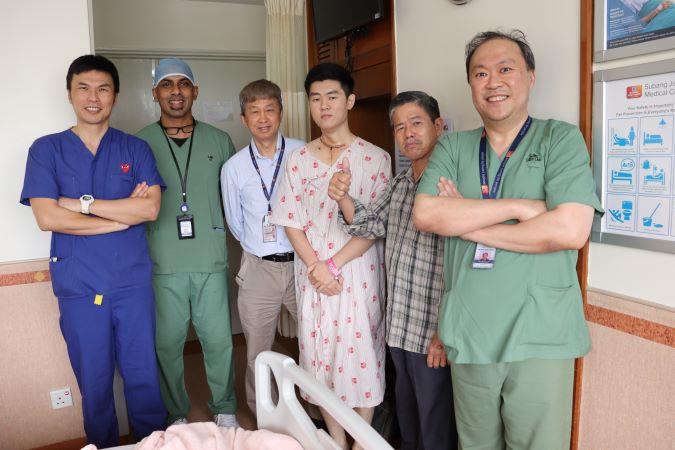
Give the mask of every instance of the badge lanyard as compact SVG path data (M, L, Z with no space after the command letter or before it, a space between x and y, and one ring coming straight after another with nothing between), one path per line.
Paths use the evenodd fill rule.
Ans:
M283 136L281 138L281 147L280 152L271 184L269 192L263 179L258 165L251 144L249 144L249 151L252 162L256 171L259 176L261 182L261 186L264 194L268 202L268 213L271 212L271 207L270 203L272 194L280 168L284 153L285 147L285 140Z
M523 125L507 151L499 167L492 185L492 190L489 186L487 162L487 138L485 129L483 129L479 147L479 172L481 188L481 194L483 199L496 199L498 194L506 164L514 153L531 126L532 118L528 116L527 120ZM473 267L477 269L493 269L496 253L495 247L489 247L477 242L473 263Z
M182 173L175 154L168 137L165 132L164 134L176 168L177 170L181 185L182 203L180 206L180 210L182 214L177 216L177 222L178 236L179 240L188 239L194 239L195 237L194 217L188 214L189 208L187 201L187 188L188 174L192 150L192 146L194 141L197 122L194 120L194 127L191 136L185 170L185 174ZM161 122L157 123L161 126Z
M487 158L487 141L485 128L482 133L479 150L479 170L482 199L496 199L497 197L503 174L505 167L508 161L513 154L528 131L532 122L532 118L528 116L526 121L521 128L508 150L498 169L493 182L492 190L489 189L488 179Z
M190 140L190 141L184 177L179 165L175 154L168 137L166 134L164 134L176 168L178 173L179 178L181 185L181 189L183 202L180 207L181 212L186 213L189 211L189 206L187 202L187 187L188 173L190 162L192 149L197 123L198 122L194 121L194 126Z
M252 163L260 179L263 193L268 202L268 209L267 214L264 215L262 222L263 243L276 242L276 226L269 223L271 212L271 196L273 192L281 165L285 148L285 140L283 136L281 138L281 147L269 191L263 179L253 151L251 143L249 146L249 151Z

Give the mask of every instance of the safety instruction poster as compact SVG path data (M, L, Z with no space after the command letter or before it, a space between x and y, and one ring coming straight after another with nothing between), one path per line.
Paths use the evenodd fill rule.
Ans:
M671 0L605 0L607 49L611 49L675 36L675 3Z
M603 188L605 215L602 221L602 232L655 239L675 241L675 126L675 72L621 80L610 81L605 84L605 102L603 150L604 165Z

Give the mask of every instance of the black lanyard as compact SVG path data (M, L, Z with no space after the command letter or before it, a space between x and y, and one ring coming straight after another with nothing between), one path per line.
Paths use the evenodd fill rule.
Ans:
M249 144L249 151L251 159L255 169L259 175L263 192L268 202L268 212L271 212L271 207L270 203L272 194L280 168L284 153L285 147L285 140L283 136L281 138L281 147L274 174L272 180L269 192L263 179L258 165L251 144Z
M195 119L194 123L194 127L190 138L190 142L184 177L178 163L177 159L170 142L168 137L165 132L164 134L175 165L181 184L181 188L183 203L181 206L181 211L186 213L188 209L187 202L187 188L188 172L190 163L192 148L196 130L197 122ZM163 130L162 124L158 120L158 123Z
M526 121L521 128L518 134L513 141L500 165L493 182L492 190L489 189L488 178L488 172L486 158L486 152L487 141L485 128L482 132L479 149L479 172L481 187L481 194L483 199L495 199L497 196L506 164L515 151L522 140L528 131L532 122L532 118L528 116Z

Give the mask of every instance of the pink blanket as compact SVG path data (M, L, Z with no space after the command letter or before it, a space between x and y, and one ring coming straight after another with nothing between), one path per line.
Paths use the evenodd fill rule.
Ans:
M241 428L221 428L210 422L202 422L170 426L166 431L155 431L135 446L133 450L302 450L300 444L294 439L288 436L264 430L248 431ZM89 445L81 450L96 450L95 446Z

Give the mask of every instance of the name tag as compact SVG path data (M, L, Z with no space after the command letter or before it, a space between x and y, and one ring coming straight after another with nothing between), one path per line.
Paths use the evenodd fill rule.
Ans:
M265 243L276 242L277 239L276 234L276 225L270 223L270 216L271 215L267 214L263 217L262 224L263 242Z
M494 263L496 254L496 249L492 247L488 247L482 244L477 243L475 252L473 260L473 269L491 269L494 267Z
M187 239L192 239L195 237L194 226L194 220L192 215L177 215L177 220L178 236L180 240Z

